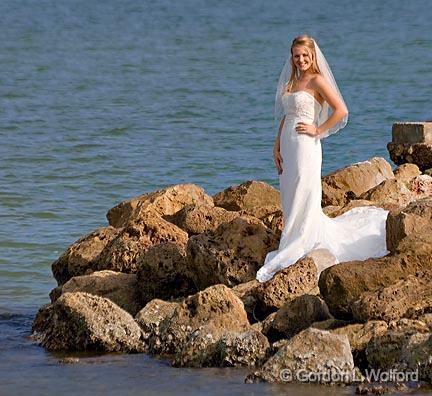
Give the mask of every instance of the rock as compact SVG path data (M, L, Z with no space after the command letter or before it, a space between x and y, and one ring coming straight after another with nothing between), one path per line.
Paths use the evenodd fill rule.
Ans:
M420 315L418 318L418 320L426 324L431 331L432 329L432 313L425 313L427 314Z
M163 321L168 320L173 316L175 309L179 306L179 302L168 302L158 299L154 299L146 304L136 315L135 320L143 331L143 337L151 348L149 348L149 352L155 354L161 347L161 342L160 337L161 333L160 328Z
M354 319L361 322L369 320L383 320L387 322L399 319L403 317L416 318L425 312L425 310L432 309L432 291L431 289L432 273L422 274L420 278L409 274L406 279L402 279L391 285L372 291L362 293L359 299L355 301L352 308Z
M389 152L391 160L396 164L411 163L416 164L423 171L431 167L432 165L432 141L431 136L432 126L431 128L432 122L406 122L402 123L394 123L392 129L392 142L387 143L387 148Z
M190 204L185 206L172 216L165 216L165 219L168 220L182 229L187 232L189 236L215 230L222 222L229 222L240 216L239 212L225 210L224 208L214 206L207 204L196 205L194 204Z
M423 233L432 229L432 196L414 201L405 207L397 211L390 212L387 218L386 225L386 239L388 251L389 250L394 253L401 240L407 236L414 233Z
M231 287L255 279L257 270L261 266L268 251L276 249L278 245L278 238L259 220L253 216L243 215L230 222L223 223L215 230L190 237L187 246L187 253L192 276L197 288L201 290L210 285L221 283Z
M207 332L216 341L226 331L242 332L250 329L250 325L242 301L228 287L222 284L218 284L207 288L206 289L188 297L176 307L172 316L164 320L160 326L160 346L153 344L150 336L150 348L158 353L162 355L174 355L180 352L187 341L188 335L205 327Z
M404 181L408 181L413 178L421 174L420 170L417 165L409 163L404 163L397 167L393 172L396 179Z
M153 192L149 192L133 198L124 201L110 209L107 214L108 223L117 228L124 227L133 220L140 220L142 216L146 214L152 217L156 217L175 214L185 206L189 204L205 204L213 206L213 201L211 197L205 193L204 189L194 184L189 183L183 184L172 185L162 189Z
M52 304L44 305L38 312L33 322L31 338L49 350L88 351L121 352L146 352L147 348L140 328L131 315L116 305L109 299L83 292L75 292L73 293L65 293Z
M185 246L177 243L169 242L153 245L139 257L138 261L140 265L137 275L138 288L143 305L155 298L166 300L170 300L174 298L183 297L196 293L198 291L189 272L188 263Z
M256 310L258 307L258 295L260 288L260 283L255 279L248 282L237 285L232 288L232 290L241 300L247 313L248 317L250 323L254 323L260 320L259 314Z
M321 321L313 322L310 327L311 327L322 330L327 330L329 331L337 328L346 326L350 324L351 322L333 318L332 318Z
M274 212L269 214L261 219L265 225L273 231L277 236L280 239L282 231L284 226L283 221L283 212L282 210L278 210Z
M118 235L109 242L101 253L98 262L98 269L108 269L128 273L136 273L141 266L140 259L149 248L160 243L170 242L185 246L188 240L188 234L177 226L159 217L143 213L138 220L132 221L119 231Z
M283 338L290 338L301 331L307 328L314 322L326 320L332 318L324 301L316 295L303 295L285 303L277 312L269 328L265 334L271 342L273 342Z
M405 279L408 275L427 270L432 266L432 233L430 234L411 234L401 241L393 257L388 255L382 258L375 258L362 261L353 261L337 264L323 271L320 276L318 284L322 295L328 306L330 311L337 319L352 319L352 303L358 299L363 292L376 290L381 287L388 286L401 279Z
M366 354L369 365L375 369L386 370L395 370L399 371L410 372L421 380L430 380L431 366L430 358L432 350L432 338L431 333L427 333L392 331L388 331L383 335L372 338L366 348ZM415 371L418 369L418 377Z
M268 356L270 345L265 336L261 333L252 329L242 332L226 332L218 339L214 338L212 332L205 327L190 334L184 347L174 358L172 365L178 367L226 367L253 366L261 364Z
M309 256L299 260L295 263L278 272L268 281L263 283L256 289L257 307L257 311L260 318L267 316L270 313L279 309L288 301L292 300L297 297L306 294L319 294L318 284L317 269L314 260Z
M343 206L333 206L331 205L324 208L323 209L326 215L333 218L341 215L349 210L350 210L356 207L365 206L375 206L382 207L385 205L381 205L371 201L362 199L354 199L349 202Z
M65 251L56 261L52 263L52 273L60 286L74 276L89 274L95 271L98 263L100 254L109 242L115 238L118 234L119 230L110 226L108 227L101 227L90 233L80 238L68 247Z
M350 165L337 170L327 175L322 178L322 207L330 205L342 206L363 193L385 180L395 178L390 164L384 158L378 157L374 157L369 160Z
M432 168L428 168L430 169L426 169L423 173L429 176L432 176Z
M252 372L246 378L245 382L319 382L323 383L328 382L342 382L350 383L353 379L354 364L347 336L334 334L327 331L312 328L308 328L297 334L280 347L276 353L266 361L260 369ZM331 381L331 373L340 373Z
M68 292L85 292L107 298L134 316L140 310L141 306L138 292L136 274L127 274L106 270L103 271L97 271L87 275L76 276L67 281L60 289L60 293L54 293L51 302L55 302L59 298L61 294Z
M281 209L280 196L279 191L268 184L260 181L251 180L235 186L232 186L220 192L216 193L213 197L214 204L227 210L232 211L244 211L244 213L254 216L257 218L261 219L274 212Z

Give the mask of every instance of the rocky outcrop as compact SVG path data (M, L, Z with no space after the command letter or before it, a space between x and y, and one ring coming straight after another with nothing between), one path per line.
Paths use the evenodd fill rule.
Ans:
M32 339L51 351L61 350L66 351L93 351L116 352L147 352L147 347L141 329L130 314L119 307L109 299L83 292L75 292L71 293L65 293L52 304L48 304L42 307L37 314L32 325Z
M84 292L107 298L129 313L133 316L140 310L141 304L138 292L137 282L137 278L135 274L128 274L107 270L102 271L97 271L87 275L76 276L67 281L63 286L59 286L57 290L50 294L51 298L51 302L55 302L63 293Z
M268 251L276 249L278 244L278 240L275 234L256 218L248 215L243 215L230 222L222 223L216 230L190 237L187 246L187 254L189 259L190 271L196 286L201 290L208 286L221 283L231 287L255 279L256 273L263 262Z
M309 328L299 333L284 343L273 356L268 359L259 370L251 372L246 378L246 382L317 382L321 383L332 382L331 373L335 371L345 375L338 376L339 380L333 380L333 382L350 383L353 379L354 364L348 339L346 335L337 335L324 330L320 330L312 328Z
M335 206L343 206L350 201L385 180L395 178L390 164L384 158L378 157L374 157L369 160L349 165L327 175L322 178L322 206L334 205Z
M172 185L156 191L146 193L136 197L123 201L109 210L107 213L107 218L111 226L118 228L124 227L131 221L140 220L143 215L149 215L152 217L160 217L172 215L179 211L185 206L191 204L197 204L195 205L205 204L213 206L213 202L212 197L205 193L204 189L194 184L188 183L182 184Z

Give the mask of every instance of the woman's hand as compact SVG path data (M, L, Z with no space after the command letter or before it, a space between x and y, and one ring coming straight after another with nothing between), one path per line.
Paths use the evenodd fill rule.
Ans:
M313 137L316 137L319 133L318 128L313 124L307 124L303 122L298 122L296 128L295 128L298 133L308 134L309 135Z
M278 173L278 175L282 174L282 165L283 161L282 157L280 153L280 146L276 145L275 144L273 151L274 159L275 163Z

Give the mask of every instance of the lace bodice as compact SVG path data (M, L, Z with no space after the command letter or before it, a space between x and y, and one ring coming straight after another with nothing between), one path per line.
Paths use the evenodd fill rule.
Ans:
M287 93L282 96L282 100L286 116L286 120L293 119L300 120L309 123L316 123L318 119L318 116L322 108L321 104L308 92L303 90Z

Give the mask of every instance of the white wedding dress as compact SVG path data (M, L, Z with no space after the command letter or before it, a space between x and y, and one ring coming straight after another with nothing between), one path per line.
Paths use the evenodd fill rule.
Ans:
M299 121L316 125L321 105L309 92L303 90L284 94L282 98L284 109L286 115L280 139L283 172L279 176L281 201L283 210L284 225L278 249L267 254L264 263L257 273L256 279L261 282L269 281L276 272L287 267L316 249L326 249L332 260L325 262L326 267L342 262L354 260L364 260L371 257L381 257L387 255L385 224L388 211L374 206L356 207L335 218L330 218L322 211L321 204L322 191L321 180L322 149L320 139L294 130ZM323 270L322 263L318 269L318 273Z

